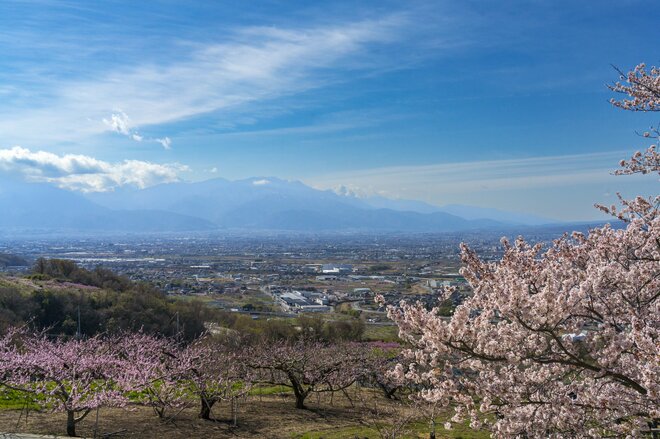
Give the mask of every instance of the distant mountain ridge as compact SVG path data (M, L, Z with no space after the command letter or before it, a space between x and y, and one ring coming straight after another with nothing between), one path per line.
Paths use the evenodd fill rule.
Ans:
M59 189L49 185L18 182L0 182L0 227L7 228L37 228L94 231L153 232L206 231L228 229L302 231L362 231L449 232L484 229L497 229L524 222L509 221L506 212L460 206L467 217L422 202L407 200L392 200L382 197L361 198L313 188L297 181L287 181L272 177L256 177L237 181L217 179L191 183L179 182L158 185L143 189L122 188L113 192L82 194ZM478 215L483 211L500 215L496 218Z
M475 219L486 218L518 225L545 225L555 223L558 221L538 216L524 213L510 212L492 208L485 208L453 204L440 206L441 211L460 216L468 220Z
M499 209L453 204L449 204L441 206L436 206L426 202L417 200L397 199L392 199L376 195L360 197L343 185L333 191L334 192L349 199L353 199L362 205L374 208L389 209L399 211L407 211L421 213L431 213L442 212L451 214L469 220L488 219L513 225L538 225L555 224L559 221L530 214L524 213L504 211Z

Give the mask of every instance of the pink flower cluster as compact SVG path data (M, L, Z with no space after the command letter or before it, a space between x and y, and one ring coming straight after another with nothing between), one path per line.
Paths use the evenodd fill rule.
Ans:
M613 91L629 96L619 101L612 99L611 103L620 108L633 111L660 111L660 68L652 67L647 73L645 64L641 63L632 70L626 74L619 71L621 80L608 87Z
M627 175L639 173L643 174L660 172L660 153L658 153L656 145L651 145L644 153L637 151L629 161L624 160L620 162L621 169L615 171L615 175Z

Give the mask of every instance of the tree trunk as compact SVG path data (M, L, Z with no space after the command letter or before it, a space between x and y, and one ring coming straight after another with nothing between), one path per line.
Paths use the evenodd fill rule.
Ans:
M299 409L304 409L306 408L304 404L305 397L304 396L300 394L296 394L296 408Z
M309 392L305 392L302 388L301 390L298 386L293 386L293 389L296 401L296 408L299 409L304 409L306 408L304 404L304 402Z
M399 388L395 387L392 388L380 382L377 382L378 387L379 386L383 393L386 398L392 400L399 399L395 397L395 394L398 389Z
M207 420L211 420L210 419L211 410L216 401L216 399L210 398L206 398L202 396L201 399L201 407L200 412L198 416L199 418Z
M296 400L296 409L305 409L304 401L307 396L310 392L304 390L303 386L293 374L287 374L290 382L291 382L294 393Z
M75 413L75 412L71 410L67 410L67 435L73 437L77 436L76 435L75 426L76 428Z

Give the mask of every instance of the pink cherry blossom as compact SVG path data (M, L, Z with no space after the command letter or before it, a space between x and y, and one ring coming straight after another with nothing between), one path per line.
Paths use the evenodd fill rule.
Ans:
M619 70L621 80L609 86L610 90L629 96L619 101L614 99L610 100L612 104L623 109L634 111L660 111L660 68L656 67L651 67L647 73L646 69L646 65L642 63L638 65L631 71L625 74Z

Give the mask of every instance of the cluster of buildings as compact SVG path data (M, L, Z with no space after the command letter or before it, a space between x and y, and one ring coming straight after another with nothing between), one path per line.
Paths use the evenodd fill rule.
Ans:
M333 310L329 304L331 299L327 294L315 291L303 290L294 290L271 286L269 290L276 303L279 304L284 311L292 313L327 312Z

